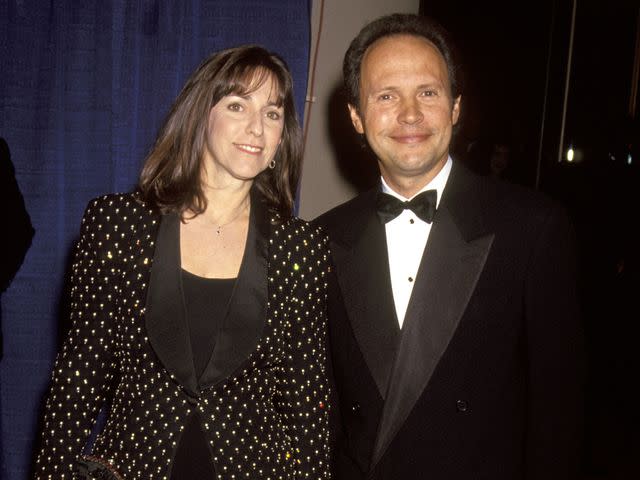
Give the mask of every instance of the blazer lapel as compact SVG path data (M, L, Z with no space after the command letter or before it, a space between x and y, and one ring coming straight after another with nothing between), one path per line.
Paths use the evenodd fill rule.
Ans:
M390 279L385 230L375 213L374 199L364 200L364 211L354 213L350 232L343 238L344 242L335 242L332 246L338 280L351 326L364 358L375 381L382 398L386 396L387 387L400 335L398 323L394 307Z
M207 366L200 379L201 388L208 388L227 378L245 362L256 348L263 333L267 311L268 285L268 243L271 236L271 224L270 220L273 215L262 202L259 194L253 188L251 198L251 208L248 235L244 254L239 272L222 326L218 332L213 352Z
M187 393L194 397L198 397L198 387L187 325L181 285L180 245L179 224L180 220L177 214L162 215L158 232L147 297L145 323L151 346L163 365L169 372L183 386Z
M181 277L179 219L178 215L172 214L163 216L159 227L148 292L145 323L151 345L163 365L191 397L198 399L200 390L209 387L230 376L255 350L263 331L266 314L268 280L267 275L268 241L270 233L270 213L257 195L252 192L250 217L247 241L240 269L223 323L216 336L215 346L207 366L199 380L196 376L186 317Z
M372 460L372 469L380 459L427 386L439 361L446 350L472 295L489 253L494 237L493 233L484 233L468 241L459 228L455 216L448 208L444 198L437 212L425 251L423 255L405 319L398 352L391 376L388 394L380 423Z

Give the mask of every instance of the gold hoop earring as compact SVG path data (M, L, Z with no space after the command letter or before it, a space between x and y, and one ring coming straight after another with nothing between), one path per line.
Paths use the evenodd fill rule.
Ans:
M275 159L272 159L269 163L269 167L270 169L274 169L276 165L276 163Z

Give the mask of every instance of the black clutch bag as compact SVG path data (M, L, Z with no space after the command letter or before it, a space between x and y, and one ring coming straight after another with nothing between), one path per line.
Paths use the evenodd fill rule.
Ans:
M94 456L84 455L77 462L76 474L78 474L78 478L84 480L123 480L123 478L111 464L105 460Z

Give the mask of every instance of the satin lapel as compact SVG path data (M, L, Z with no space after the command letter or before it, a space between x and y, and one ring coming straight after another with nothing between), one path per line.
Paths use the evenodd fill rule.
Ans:
M151 346L165 368L185 389L191 396L198 397L198 388L188 330L181 287L179 217L175 213L162 216L157 238L147 297L145 323Z
M388 394L380 424L372 461L372 469L378 461L406 419L427 385L436 367L456 330L483 268L493 240L493 234L487 234L467 243L457 227L450 212L445 208L439 208L421 263L406 315L398 352L391 377Z
M260 199L259 195L252 193L248 236L240 269L223 323L218 333L213 353L200 380L202 388L207 388L227 378L245 362L256 348L263 332L267 311L268 285L268 242L270 237L270 213Z
M351 225L356 233L352 236L353 244L347 245L335 243L332 247L338 281L344 300L346 310L361 351L379 390L381 397L385 397L388 381L400 335L394 307L390 279L385 230L376 216L372 202L366 202L368 208L365 212L353 214L354 221Z

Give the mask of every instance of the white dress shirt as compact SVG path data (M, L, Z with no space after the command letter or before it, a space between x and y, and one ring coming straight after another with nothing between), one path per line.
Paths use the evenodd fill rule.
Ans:
M404 319L420 264L432 225L418 218L411 210L405 209L401 214L385 225L390 277L396 313L400 328L402 328ZM438 206L445 186L451 170L452 162L450 156L441 171L426 185L417 194L434 188L437 192L437 201L436 206ZM383 192L394 196L404 201L411 200L395 192L381 179Z

